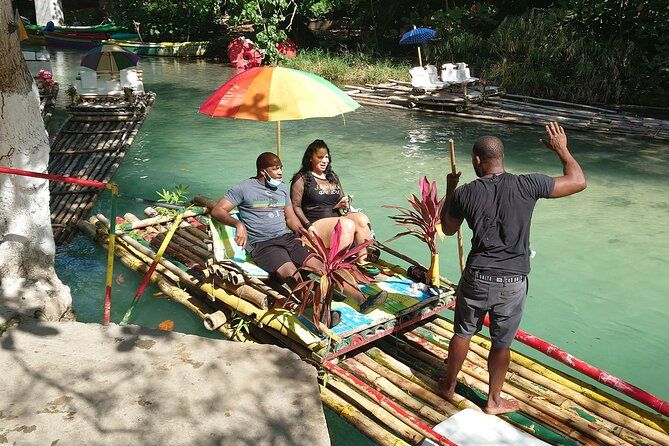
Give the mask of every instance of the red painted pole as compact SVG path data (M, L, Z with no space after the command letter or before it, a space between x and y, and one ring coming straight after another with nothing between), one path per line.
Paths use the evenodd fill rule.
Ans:
M67 177L24 170L9 168L4 166L0 166L0 173L31 177L40 178L57 181L76 184L86 186L101 188L107 188L107 183L97 181L80 179L73 177Z
M635 386L628 382L606 372L584 361L577 358L556 346L542 339L532 335L519 329L515 335L515 339L549 356L595 380L628 396L666 416L669 416L669 402L663 400ZM487 315L484 320L485 325L489 327L490 322Z
M429 426L420 420L412 416L390 399L358 378L358 377L329 361L324 361L322 365L326 369L336 374L344 376L353 382L358 386L363 389L366 394L374 398L379 403L383 402L392 408L393 412L417 427L422 431L430 433L441 444L449 446L457 446L457 445L435 431Z

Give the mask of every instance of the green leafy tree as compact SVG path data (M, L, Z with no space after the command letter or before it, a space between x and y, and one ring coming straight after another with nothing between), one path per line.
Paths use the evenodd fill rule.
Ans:
M153 0L112 0L107 3L108 13L116 23L127 26L130 31L134 29L133 21L140 23L140 33L145 41L179 41L208 40L217 28L217 21L222 13L223 0L180 0L172 2Z

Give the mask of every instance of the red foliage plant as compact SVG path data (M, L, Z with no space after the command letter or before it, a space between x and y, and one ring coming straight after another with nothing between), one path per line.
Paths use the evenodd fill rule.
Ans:
M404 236L410 235L415 237L426 243L432 254L438 254L437 243L437 225L439 222L440 214L445 200L445 196L439 199L437 189L437 185L436 181L430 183L426 176L418 180L421 198L413 194L407 199L413 209L409 209L398 206L390 205L384 205L383 207L400 210L400 215L388 217L395 221L397 225L404 227L407 230L397 234L393 237L386 241L389 242Z
M308 306L312 307L314 325L323 333L322 323L328 326L332 299L335 290L341 291L346 284L356 287L360 284L371 283L373 279L359 270L355 262L361 251L370 245L373 241L369 240L354 247L350 245L340 246L340 239L342 231L340 223L338 221L330 238L329 248L321 237L305 230L301 231L310 254L305 260L300 269L319 277L312 277L299 283L292 291L300 301L299 314L301 315ZM318 266L307 265L313 259L317 260Z

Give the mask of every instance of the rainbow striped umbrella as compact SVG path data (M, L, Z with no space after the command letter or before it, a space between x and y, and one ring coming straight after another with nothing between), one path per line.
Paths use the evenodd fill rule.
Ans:
M254 67L236 75L216 90L199 108L199 112L214 117L255 120L260 121L277 121L277 156L281 151L281 133L280 120L298 120L319 117L332 117L353 111L361 106L344 92L328 81L311 73L282 67Z

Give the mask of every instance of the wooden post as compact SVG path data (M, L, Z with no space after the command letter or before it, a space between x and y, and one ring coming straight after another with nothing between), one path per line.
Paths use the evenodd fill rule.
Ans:
M107 188L111 190L111 206L109 224L109 233L107 265L106 285L103 312L103 324L108 325L110 321L111 301L111 292L113 276L115 241L116 204L116 198L118 195L118 186L115 184L107 184Z
M464 269L465 265L464 255L463 252L462 231L461 227L459 227L457 233L457 238L459 258L459 262L461 273ZM454 143L453 139L449 139L450 152L451 170L452 174L456 174L455 154L455 150Z
M277 149L277 155L280 159L281 157L281 130L280 121L276 121L276 129Z

